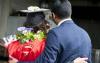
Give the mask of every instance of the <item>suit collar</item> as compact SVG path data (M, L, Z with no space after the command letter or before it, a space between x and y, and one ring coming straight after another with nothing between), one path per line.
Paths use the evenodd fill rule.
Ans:
M72 21L72 19L70 18L66 18L68 19L64 19L59 22L58 25L59 26L66 21Z

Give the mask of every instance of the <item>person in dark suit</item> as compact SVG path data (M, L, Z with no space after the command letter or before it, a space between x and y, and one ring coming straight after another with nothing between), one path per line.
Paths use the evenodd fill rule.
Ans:
M35 60L37 61L31 62L29 63L91 63L91 48L92 50L91 40L87 32L83 29L77 25L75 24L71 18L72 11L70 2L69 1L65 1L63 2L57 2L51 5L50 4L50 8L53 13L53 21L58 25L57 27L50 30L47 35L46 46L44 52L38 57L39 58ZM83 58L83 59L79 61L78 62L74 60L77 58L79 59L78 57ZM84 59L85 57L89 59L88 60ZM20 63L24 63L22 62L17 62ZM25 62L28 63L30 62Z
M87 62L90 63L91 63L91 48L92 50L91 40L87 32L83 29L74 23L72 19L71 18L72 11L70 2L69 1L65 1L63 2L57 2L51 5L50 6L51 9L53 13L53 19L54 17L53 21L58 25L57 27L52 29L53 30L50 30L47 36L47 38L45 50L41 55L35 62L38 63L69 63L67 62L71 63L71 60L72 62L75 58L80 57L86 57L88 58Z

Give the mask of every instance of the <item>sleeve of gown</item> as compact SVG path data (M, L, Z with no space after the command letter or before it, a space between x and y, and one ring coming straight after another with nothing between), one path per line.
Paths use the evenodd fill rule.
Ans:
M55 63L57 56L58 52L59 54L60 48L57 36L56 35L53 31L50 31L47 36L46 44L44 52L42 53L34 63Z

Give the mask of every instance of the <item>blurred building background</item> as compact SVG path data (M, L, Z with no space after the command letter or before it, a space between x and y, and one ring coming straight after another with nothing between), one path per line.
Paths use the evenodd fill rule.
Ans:
M100 47L100 0L70 0L72 4L73 13L72 14L72 18L75 22L77 24L86 30L89 34L91 38L93 47L93 60L94 62L92 63L100 63L100 49L99 51ZM0 0L0 38L4 37L5 36L13 33L16 32L16 28L20 26L22 26L22 24L25 20L26 19L26 15L25 13L21 13L17 11L20 10L27 9L28 6L35 5L39 5L38 2L38 0ZM0 46L0 60L7 60L7 54L3 54L7 52L3 50L5 49L4 48ZM0 63L2 63L1 61Z

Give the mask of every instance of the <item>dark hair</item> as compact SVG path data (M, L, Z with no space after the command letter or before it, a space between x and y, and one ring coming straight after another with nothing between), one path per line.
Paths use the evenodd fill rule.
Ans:
M26 21L24 24L25 27L33 27L37 26L42 23L45 19L45 16L43 12L31 12L33 13L28 13Z
M29 28L33 28L33 30L35 33L39 30L41 30L45 32L46 34L46 23L49 23L45 20L45 16L43 12L34 12L32 13L28 13L27 19L25 23L24 24L25 27Z
M72 13L71 5L69 1L62 1L62 2L58 0L58 1L54 3L51 5L50 6L52 12L58 16L60 17L58 18L62 18L61 19L70 17Z

